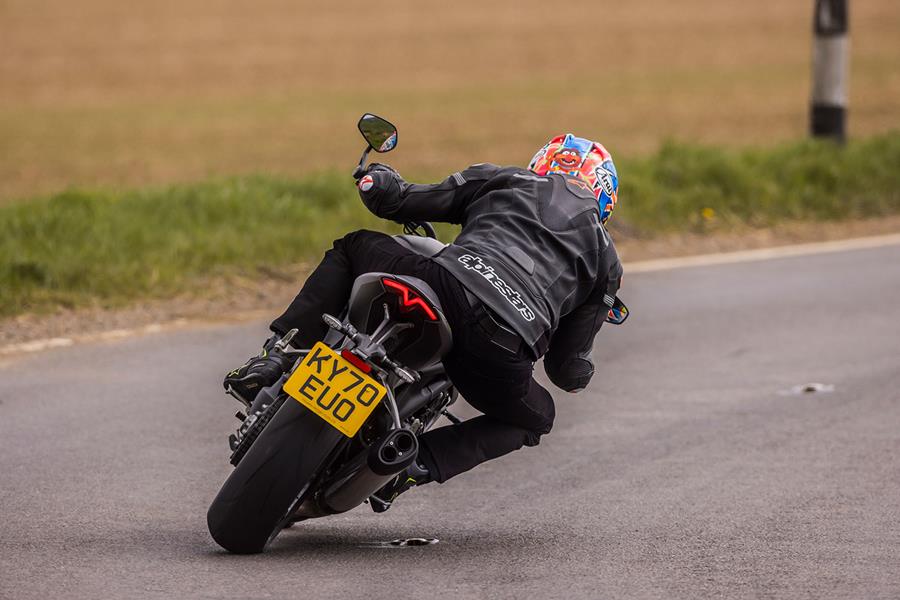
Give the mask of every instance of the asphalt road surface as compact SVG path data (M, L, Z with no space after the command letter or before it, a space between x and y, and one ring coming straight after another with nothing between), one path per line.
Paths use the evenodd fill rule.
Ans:
M616 598L900 598L900 245L882 248L625 276L624 298L634 314L625 326L603 328L594 353L599 373L589 390L579 395L556 394L559 420L541 445L485 465L446 484L414 489L382 516L364 506L347 514L301 524L283 533L264 556L231 556L218 549L206 531L205 509L228 473L226 435L234 428L236 403L219 393L222 373L240 362L263 340L264 323L199 328L108 343L89 344L6 360L0 368L0 598L48 598ZM417 536L439 538L436 546L384 547L380 542ZM834 385L833 392L784 393L808 381Z

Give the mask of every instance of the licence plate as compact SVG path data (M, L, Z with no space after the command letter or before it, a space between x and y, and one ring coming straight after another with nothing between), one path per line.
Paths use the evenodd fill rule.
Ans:
M285 392L348 437L353 437L386 393L384 386L355 367L326 345L320 342L315 345L283 386Z

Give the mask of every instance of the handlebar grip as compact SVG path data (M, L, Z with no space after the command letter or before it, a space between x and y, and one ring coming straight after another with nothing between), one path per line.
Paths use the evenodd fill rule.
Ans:
M415 221L404 223L404 233L408 235L421 235L418 230L421 228L424 232L424 237L428 237L433 239L437 239L436 231L431 223L426 221L417 222Z

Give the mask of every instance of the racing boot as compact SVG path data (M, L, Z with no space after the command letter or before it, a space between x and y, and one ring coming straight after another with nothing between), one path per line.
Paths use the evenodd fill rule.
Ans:
M275 335L271 337L265 342L259 355L251 358L240 367L229 372L224 378L223 385L227 392L249 407L252 403L261 389L275 383L293 364L299 355L297 352L289 350L289 333L284 340L279 340L279 336Z
M430 483L431 479L428 469L415 460L411 465L401 472L369 498L370 504L374 512L379 513L387 511L399 495L415 486Z

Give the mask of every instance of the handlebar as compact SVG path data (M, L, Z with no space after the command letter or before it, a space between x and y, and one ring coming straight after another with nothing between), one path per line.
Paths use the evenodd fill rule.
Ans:
M437 239L436 231L430 222L426 221L417 222L413 221L414 222L408 222L403 224L404 233L408 235L417 235L434 239ZM423 229L424 235L420 233L419 229Z

